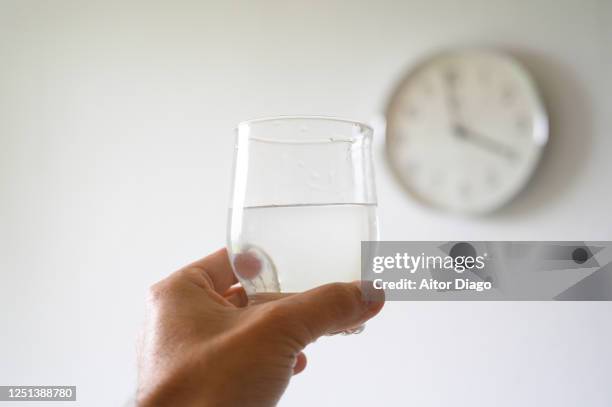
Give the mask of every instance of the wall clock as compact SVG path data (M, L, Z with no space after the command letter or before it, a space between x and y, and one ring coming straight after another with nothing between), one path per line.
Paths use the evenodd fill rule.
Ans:
M413 196L426 205L458 213L479 214L491 212L509 202L524 186L533 174L548 138L548 118L534 83L524 68L509 56L495 51L479 50L459 50L440 53L429 58L418 65L403 79L390 99L386 113L386 151L389 163L400 181Z

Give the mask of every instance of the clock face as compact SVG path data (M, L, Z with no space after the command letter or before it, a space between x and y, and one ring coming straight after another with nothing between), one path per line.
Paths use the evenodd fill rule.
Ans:
M424 204L451 211L476 214L489 212L508 202L526 183L535 169L548 136L548 126L545 112L536 90L526 71L510 57L493 52L470 50L439 54L416 67L400 85L391 99L387 111L387 154L392 168L406 188Z

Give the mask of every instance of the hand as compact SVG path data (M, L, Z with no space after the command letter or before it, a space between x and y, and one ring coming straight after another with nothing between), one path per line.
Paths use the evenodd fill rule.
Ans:
M364 301L358 283L334 283L262 304L246 307L247 299L243 290L233 285L237 282L232 272L226 251L221 250L176 272L151 287L148 314L139 352L139 373L138 406L274 406L284 391L292 375L300 372L306 367L306 358L301 351L310 343L325 334L342 331L362 324L381 310L384 299Z
M456 87L458 79L457 72L453 69L449 69L444 72L443 81L445 89L448 116L450 121L451 130L453 135L460 139L473 144L491 153L499 155L508 159L512 159L516 158L516 152L504 145L469 128L463 124L464 122L461 117L460 104L457 95L457 91Z
M460 120L460 106L459 99L457 94L457 90L458 74L452 67L443 72L443 82L445 91L446 101L448 116L451 122L456 122Z
M508 159L512 159L516 158L516 152L503 144L498 142L495 140L480 134L459 123L455 123L453 126L453 134L461 139L472 143L487 151L504 157Z

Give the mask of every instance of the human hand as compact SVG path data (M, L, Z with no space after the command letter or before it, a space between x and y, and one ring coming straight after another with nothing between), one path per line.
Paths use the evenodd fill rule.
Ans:
M381 295L378 300L363 301L359 283L333 283L266 303L246 307L247 299L243 289L233 285L237 282L231 268L226 251L222 249L180 270L151 287L148 308L148 315L139 351L139 374L138 405L142 407L155 406L274 406L286 388L292 375L300 372L306 367L306 358L302 351L307 345L323 335L357 327L378 313L385 302Z

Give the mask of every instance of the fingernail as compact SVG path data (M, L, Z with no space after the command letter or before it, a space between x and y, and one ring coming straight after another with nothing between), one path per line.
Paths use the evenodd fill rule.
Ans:
M254 254L249 252L244 252L236 255L233 261L235 272L241 277L247 279L252 279L256 278L259 274L262 268L262 264L260 259Z
M360 288L361 294L361 299L365 307L370 311L374 311L379 309L385 301L385 297L384 290L375 288L373 282L365 280L353 282Z

